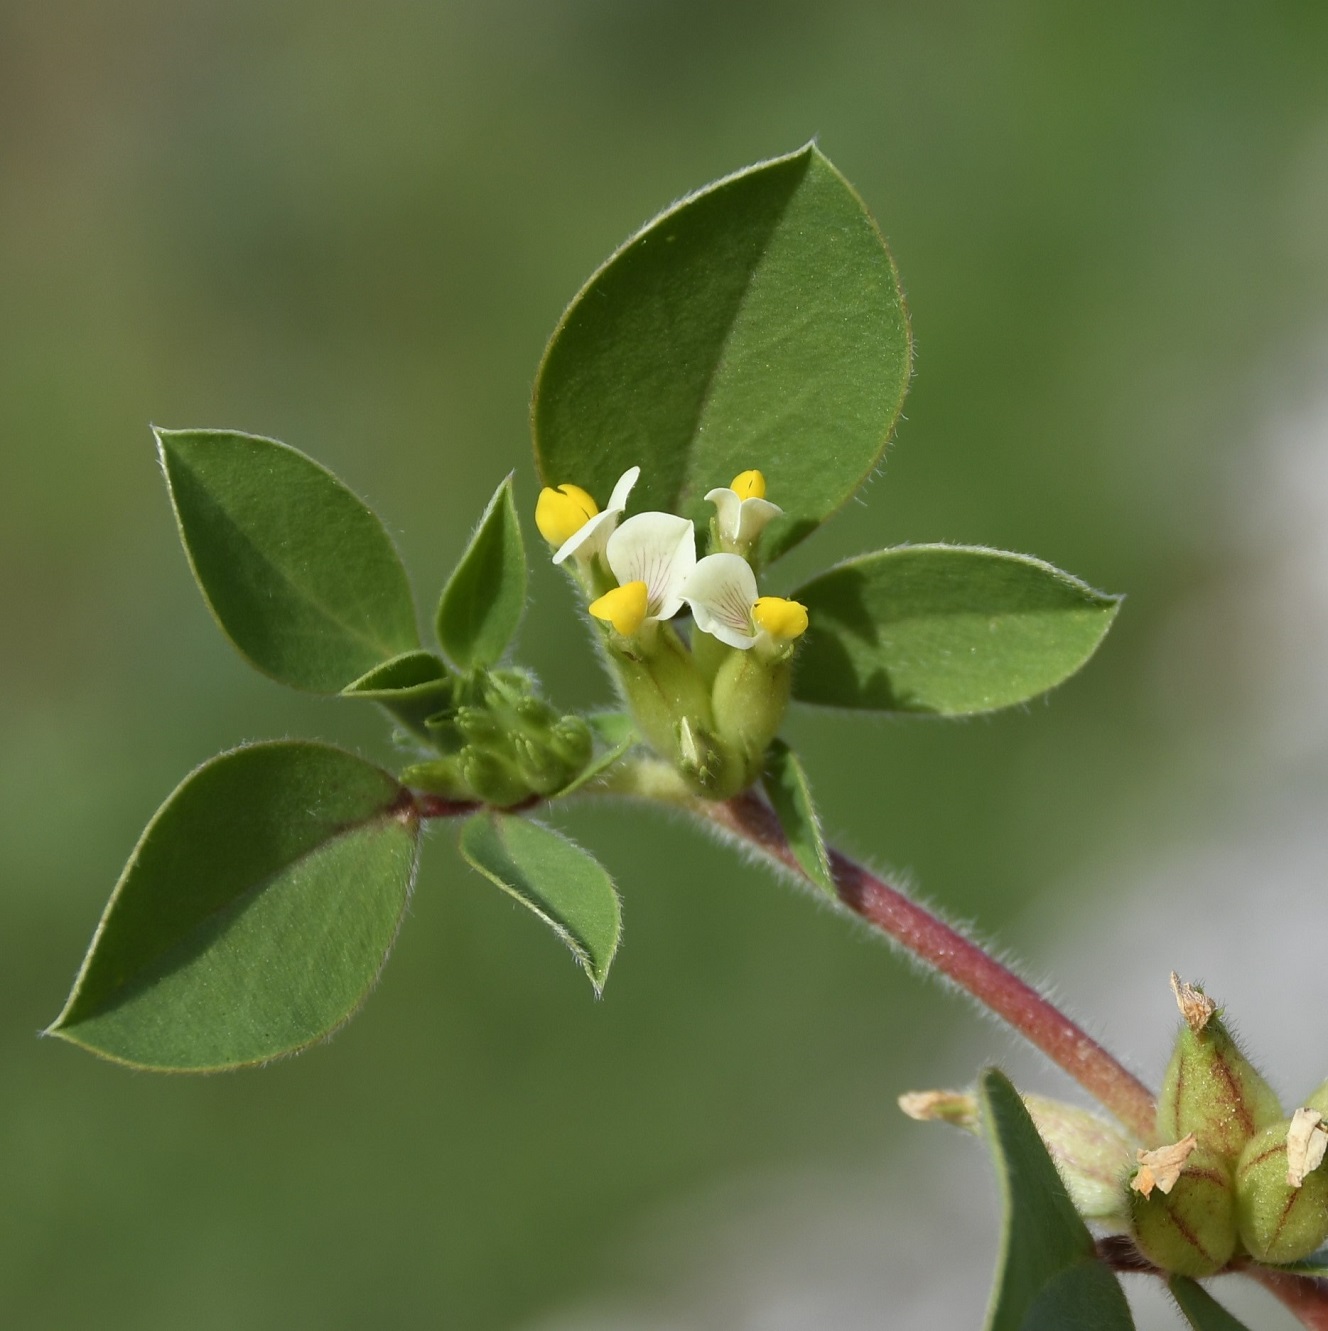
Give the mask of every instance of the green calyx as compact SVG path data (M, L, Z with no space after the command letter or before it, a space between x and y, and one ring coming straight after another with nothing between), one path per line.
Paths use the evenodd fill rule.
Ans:
M1192 1136L1172 1146L1141 1154L1141 1162L1127 1193L1131 1231L1138 1248L1153 1264L1170 1273L1197 1278L1215 1274L1228 1264L1236 1252L1238 1236L1236 1200L1229 1163L1216 1152L1196 1145Z
M1325 1129L1318 1111L1301 1109L1295 1117L1269 1125L1249 1140L1234 1171L1240 1239L1255 1260L1278 1264L1296 1261L1308 1256L1328 1239L1328 1173L1322 1166Z
M792 647L773 653L727 647L694 628L690 647L669 624L652 623L630 638L610 634L607 647L625 699L643 739L681 773L694 792L707 799L728 799L759 779L766 753L783 720L791 694Z
M1156 1131L1159 1142L1174 1142L1193 1132L1200 1146L1234 1163L1255 1133L1284 1117L1277 1095L1241 1051L1222 1020L1214 1003L1198 988L1183 983L1173 973L1172 984L1185 1023L1180 1032L1166 1074L1158 1106Z
M744 788L760 775L767 749L778 732L789 703L792 680L792 650L787 650L773 658L755 648L746 651L730 648L716 674L713 690L713 706L718 734L722 743L728 747L740 772L740 788Z

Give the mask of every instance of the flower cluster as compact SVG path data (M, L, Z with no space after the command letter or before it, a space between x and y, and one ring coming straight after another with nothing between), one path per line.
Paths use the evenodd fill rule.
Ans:
M766 497L762 472L750 469L705 495L716 511L710 526L711 552L698 559L695 526L689 518L654 510L623 517L641 468L633 467L621 476L602 512L589 492L571 483L543 489L536 506L536 526L554 549L553 563L568 566L587 595L589 614L605 625L605 642L642 735L677 766L701 794L724 798L753 781L787 706L792 654L809 621L799 602L761 594L751 556L763 529L783 511ZM694 623L685 642L669 623L686 610Z
M690 520L664 512L643 512L621 522L628 498L641 473L635 466L620 477L603 512L586 491L570 483L542 490L536 509L536 526L555 550L554 564L573 559L593 588L606 565L614 583L591 603L588 611L624 638L638 634L650 623L674 618L686 605L698 629L739 650L791 643L807 630L806 610L798 602L759 594L756 577L748 557L761 532L783 510L765 498L765 480L760 471L749 470L736 477L730 487L712 489L705 497L717 509L711 533L721 550L697 560L694 525Z

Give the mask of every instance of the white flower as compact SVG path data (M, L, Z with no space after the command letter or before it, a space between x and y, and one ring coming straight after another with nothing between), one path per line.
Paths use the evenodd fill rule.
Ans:
M780 507L765 499L765 479L761 472L749 469L735 477L730 487L712 489L704 497L716 507L716 529L721 543L725 548L748 550L771 520L784 512Z
M608 621L623 635L634 634L648 621L672 618L683 605L682 589L696 565L695 530L690 520L662 512L645 512L628 519L609 536L606 549L607 563L620 585L594 602L589 608L591 615Z
M754 572L745 558L731 553L717 553L705 557L696 564L683 588L683 598L690 607L697 627L729 646L747 651L763 639L773 643L791 642L805 632L808 622L806 610L800 603L782 598L760 596Z
M584 561L604 551L606 544L618 525L631 491L640 475L640 466L634 466L623 473L614 487L606 508L600 513L593 498L578 486L567 484L554 488L546 487L541 493L536 509L536 524L546 540L559 547L553 557L554 565L560 564L573 555Z

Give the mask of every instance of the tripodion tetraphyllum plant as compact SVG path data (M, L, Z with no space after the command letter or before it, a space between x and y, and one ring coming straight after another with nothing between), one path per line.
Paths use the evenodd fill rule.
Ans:
M893 259L858 196L814 145L732 175L671 207L626 243L590 280L558 324L537 376L532 423L542 490L532 508L541 551L570 576L617 702L598 714L560 712L509 653L526 601L526 552L511 476L501 483L437 604L436 649L421 647L408 579L383 525L339 480L295 448L244 433L157 430L161 460L189 564L220 627L250 663L289 686L379 705L410 756L395 774L321 742L248 743L190 773L150 822L113 893L66 1006L48 1033L135 1068L194 1073L263 1063L322 1040L352 1015L376 981L411 893L423 825L456 821L464 859L550 925L601 991L619 939L619 897L604 867L550 825L567 799L630 800L675 809L876 929L1021 1032L1097 1100L1102 1114L1017 1092L997 1070L986 1070L974 1091L909 1093L900 1104L917 1119L943 1119L986 1136L1005 1195L1005 1234L987 1328L1131 1327L1117 1270L1151 1272L1167 1283L1185 1320L1203 1331L1239 1326L1196 1280L1233 1271L1261 1280L1309 1326L1328 1328L1328 1259L1314 1254L1328 1238L1328 1085L1285 1107L1235 1045L1213 1001L1173 976L1182 1023L1159 1098L1006 965L906 895L825 844L804 768L778 734L790 701L869 712L966 716L1020 703L1062 682L1094 652L1118 603L1039 560L983 548L907 544L848 559L783 597L766 586L767 568L844 504L876 468L899 413L911 366L908 320Z

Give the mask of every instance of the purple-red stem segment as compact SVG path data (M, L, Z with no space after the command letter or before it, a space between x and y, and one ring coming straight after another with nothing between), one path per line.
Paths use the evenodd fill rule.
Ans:
M839 899L850 909L1007 1022L1072 1077L1141 1139L1149 1140L1153 1130L1156 1104L1149 1089L1038 991L972 941L860 865L836 851L829 852ZM801 873L774 811L750 791L722 803L691 802L690 809L797 875ZM480 807L473 803L417 794L419 814L426 819L459 816Z
M1149 1141L1154 1130L1155 1104L1152 1092L1106 1050L1025 981L969 939L847 856L831 849L830 860L836 891L843 905L969 994L976 1002L1002 1018L1066 1072L1140 1138ZM774 811L755 794L748 792L723 803L694 802L688 807L728 834L740 839L786 870L802 874ZM1261 1283L1311 1331L1328 1331L1328 1283L1251 1266L1246 1272ZM418 793L414 798L420 817L427 819L461 816L482 806Z
M972 941L854 861L832 849L830 859L836 890L844 905L963 990L984 1007L1002 1018L1072 1077L1137 1136L1147 1142L1153 1131L1156 1104L1148 1088L1038 991ZM706 808L710 820L793 872L801 873L773 810L751 792Z

